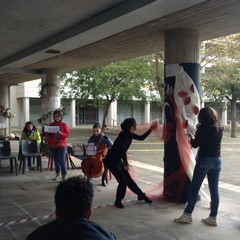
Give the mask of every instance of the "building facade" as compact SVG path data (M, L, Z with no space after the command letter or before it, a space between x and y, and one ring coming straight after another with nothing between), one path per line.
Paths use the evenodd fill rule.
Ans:
M24 127L26 121L32 121L36 126L40 126L38 120L41 116L41 100L39 94L41 80L35 80L33 81L25 82L20 85L16 86L11 86L10 91L11 100L10 105L11 110L16 113L16 117L12 119L11 125L14 129L14 127ZM134 117L139 124L148 123L156 119L162 122L162 111L160 106L155 103L151 103L145 104L139 101L132 101L131 105L123 102L113 102L110 107L108 115L105 121L107 125L118 125L126 118L130 117ZM103 119L104 109L102 106L96 107L93 106L91 99L89 99L87 106L82 107L74 100L68 101L68 103L63 105L66 111L66 115L64 116L64 120L68 123L70 127L76 127L85 124L92 124L95 122L99 122L101 123Z

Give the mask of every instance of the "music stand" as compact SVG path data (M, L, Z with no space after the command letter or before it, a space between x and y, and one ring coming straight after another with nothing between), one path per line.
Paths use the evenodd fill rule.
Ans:
M85 144L81 144L83 145L77 144L78 148L77 150L73 145L74 156L75 156L82 160L83 161L85 161L88 157L93 156L95 156L97 152L97 151L96 147L94 143L89 143ZM101 191L93 184L93 188L97 190L99 192ZM94 181L93 180L87 177L90 181ZM85 174L84 176L86 177Z

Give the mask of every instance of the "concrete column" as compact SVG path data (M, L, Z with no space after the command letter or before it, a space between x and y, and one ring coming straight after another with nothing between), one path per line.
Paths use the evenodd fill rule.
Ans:
M196 30L190 29L179 29L181 30L177 30L167 31L165 34L165 47L164 45L165 51L165 64L182 63L195 63L199 62L199 56L200 42L198 37L198 33Z
M150 123L151 119L150 118L150 103L146 103L144 107L144 123L147 123L145 124Z
M116 126L117 124L117 101L113 101L115 102L112 102L110 106L106 123L106 125Z
M9 104L8 101L8 86L4 84L1 84L0 93L0 105L2 105L8 107L9 107L8 104Z
M30 120L30 107L29 98L24 97L23 100L23 115L20 121L21 121L20 124L21 126L25 126L25 123Z
M222 113L222 120L221 124L222 126L226 126L227 124L227 107Z
M70 103L70 128L76 127L76 103L75 99L72 99Z
M10 97L8 93L8 85L2 84L0 90L0 105L1 105L7 108L10 107L9 104L9 97ZM9 119L2 116L0 116L0 136L6 137L7 135L7 127L8 129L8 133L10 130L10 121Z
M198 90L200 89L200 66L199 61L200 45L200 41L198 35L198 31L191 29L181 29L179 30L175 30L169 31L165 33L165 64L166 68L171 64L180 64L192 79L194 82ZM171 78L166 76L166 70L165 73L165 83L173 86L174 88L174 83L175 77Z
M50 112L55 110L59 108L60 106L60 80L58 76L58 71L55 69L45 69L43 70L42 71L42 75L41 94L41 113L42 117L49 113ZM42 124L47 124L51 122L52 121L52 117L51 116L43 120Z
M186 173L184 173L182 164L178 150L178 145L176 139L176 127L172 97L175 83L175 76L173 72L177 69L175 66L181 65L191 78L198 90L199 88L200 69L199 60L199 56L200 42L198 36L198 32L192 29L177 29L165 32L165 80L165 103L164 107L165 117L165 130L164 153L164 189L163 194L165 199L175 202L181 202L186 203L188 199L190 181ZM173 67L169 65L173 63Z

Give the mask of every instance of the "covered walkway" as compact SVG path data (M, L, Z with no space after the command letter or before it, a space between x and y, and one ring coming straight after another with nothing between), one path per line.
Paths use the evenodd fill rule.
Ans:
M162 199L157 200L150 204L136 201L136 196L128 192L125 199L125 209L118 209L113 206L115 196L116 182L114 178L110 180L110 183L105 187L100 186L100 179L95 179L94 184L96 188L93 207L94 209L92 220L100 224L107 230L115 233L118 239L124 240L131 239L140 240L147 239L172 240L176 239L187 240L223 240L227 239L234 240L238 240L240 235L240 209L239 162L239 138L231 139L225 134L222 145L223 159L223 166L220 187L220 196L221 196L218 220L218 227L205 226L200 219L207 217L209 213L209 201L202 195L202 200L197 203L196 208L193 214L193 223L189 225L176 224L172 220L181 214L185 205L167 202ZM0 211L0 240L22 240L26 238L27 234L46 222L51 221L54 217L54 206L53 197L55 188L58 184L51 180L54 173L47 169L47 160L44 160L44 172L30 171L23 175L16 176L8 172L8 168L3 167L0 172L0 202L1 206ZM140 145L135 142L129 152L129 157L134 161L136 181L142 189L146 191L160 184L160 190L163 176L161 143L155 140L155 135ZM71 141L86 141L80 129L73 134ZM70 169L67 176L73 176L82 174L81 169ZM75 158L76 165L79 166L80 162ZM208 195L208 190L206 186L205 191ZM149 159L144 158L148 155Z

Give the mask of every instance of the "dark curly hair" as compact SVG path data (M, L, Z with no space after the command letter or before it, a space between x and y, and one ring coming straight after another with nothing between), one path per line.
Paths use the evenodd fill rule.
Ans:
M200 124L205 126L212 127L214 128L216 132L218 132L220 128L219 122L218 119L218 115L216 111L213 108L209 107L205 107L201 109L198 115L198 120Z
M75 177L71 177L69 178L65 181L60 182L58 186L57 187L55 195L55 200L56 210L60 217L67 218L86 218L90 209L92 205L93 197L94 196L92 183L87 179L81 176L77 176Z

